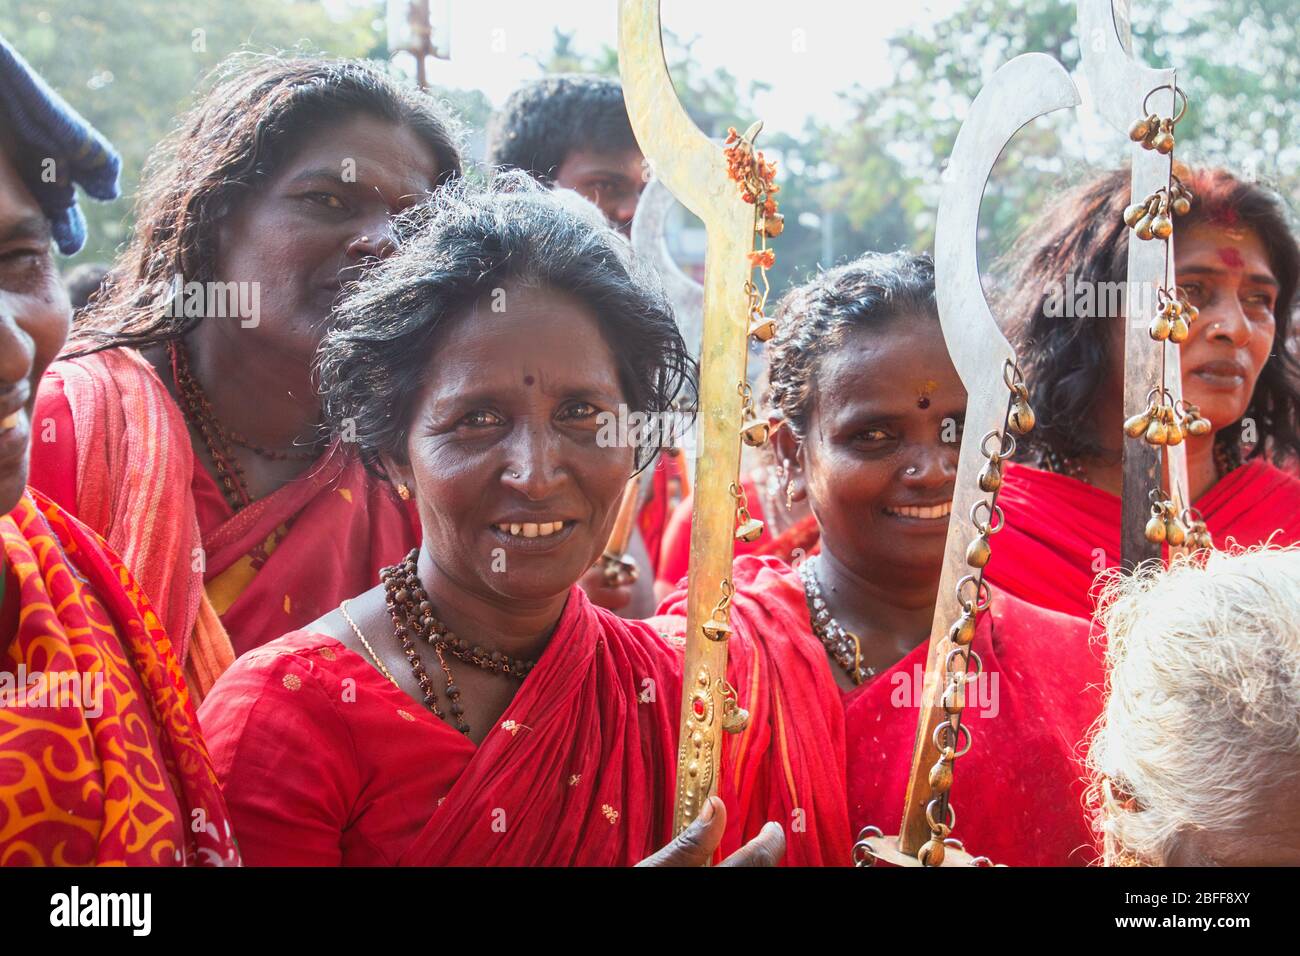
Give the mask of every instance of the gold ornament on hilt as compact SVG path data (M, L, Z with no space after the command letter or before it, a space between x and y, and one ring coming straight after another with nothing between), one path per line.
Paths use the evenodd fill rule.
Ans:
M1173 243L1179 217L1188 214L1195 196L1173 171L1177 124L1186 117L1189 103L1173 69L1148 67L1133 57L1127 16L1120 16L1116 0L1077 0L1080 71L1084 73L1094 111L1125 140L1131 172L1124 222L1130 231L1127 256L1122 401L1127 439L1122 440L1121 549L1118 563L1127 568L1161 556L1163 546L1147 537L1151 490L1165 488L1178 509L1187 501L1186 443L1167 441L1187 437L1186 423L1176 417L1171 429L1170 408L1178 408L1182 396L1179 345L1195 321L1184 297L1177 295L1173 266ZM1153 409L1149 397L1153 387L1160 400ZM1139 431L1137 419L1147 417Z
M1030 396L1012 347L994 319L981 287L977 252L980 203L994 163L1016 131L1040 115L1076 105L1080 99L1066 71L1056 60L1043 54L1025 54L1003 65L978 94L956 138L944 177L935 233L935 280L938 311L947 347L968 395L944 559L927 650L924 680L909 779L897 837L870 826L860 832L852 857L861 866L879 862L905 866L989 865L988 858L972 856L952 834L958 816L952 799L956 764L974 743L970 727L962 723L967 685L979 679L982 665L973 643L993 599L983 574L996 549L993 540L1005 521L997 500L1003 484L1005 462L1015 453L1017 440L1036 424Z
M619 8L619 62L625 102L635 136L656 179L705 225L707 235L700 356L697 439L702 452L696 459L691 537L674 829L678 834L693 821L718 784L722 732L742 732L748 719L733 688L725 681L733 551L736 536L761 533L750 521L738 478L742 437L757 441L763 431L744 390L749 337L768 338L774 330L763 315L768 287L766 271L775 259L766 241L781 232L782 220L776 209L775 169L754 147L758 123L743 136L732 131L725 145L714 142L695 126L677 97L665 63L658 0L621 0Z

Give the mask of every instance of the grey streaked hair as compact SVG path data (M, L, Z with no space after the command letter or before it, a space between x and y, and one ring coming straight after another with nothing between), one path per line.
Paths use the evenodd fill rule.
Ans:
M1108 697L1091 742L1088 760L1093 779L1089 794L1095 828L1103 838L1107 865L1166 865L1179 838L1190 831L1238 832L1261 810L1265 795L1294 777L1300 765L1300 549L1264 546L1229 553L1214 551L1204 559L1180 558L1167 572L1151 567L1131 576L1112 576L1103 589L1101 617L1107 632Z

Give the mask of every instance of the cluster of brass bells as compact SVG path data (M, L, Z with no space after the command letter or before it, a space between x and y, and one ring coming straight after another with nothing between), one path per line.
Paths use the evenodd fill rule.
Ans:
M1141 202L1132 204L1125 209L1123 216L1125 223L1134 230L1138 238L1143 240L1168 239L1173 233L1173 215L1185 215L1190 211L1193 194L1175 177L1171 188L1161 187Z
M1209 420L1200 415L1196 406L1188 406L1180 419L1172 404L1151 400L1144 411L1127 419L1124 424L1125 434L1131 438L1144 438L1148 444L1155 446L1175 446L1181 444L1188 435L1200 437L1208 434L1213 429Z
M1170 499L1152 503L1152 515L1145 527L1145 537L1152 543L1166 543L1172 547L1181 547L1187 539L1187 530L1179 519L1176 507Z
M1190 509L1187 536L1187 546L1192 550L1212 550L1214 546L1213 541L1205 522L1194 509Z
M1176 144L1173 133L1174 121L1172 117L1162 118L1153 113L1136 121L1129 128L1129 137L1132 141L1141 143L1144 149L1153 150L1166 155L1172 153Z
M1156 341L1169 341L1179 345L1189 338L1191 325L1199 316L1199 310L1188 302L1184 296L1166 298L1149 327L1149 336Z
M1028 401L1028 390L1023 382L1015 382L1010 386L1014 396L1011 410L1008 416L1008 425L1015 434L1022 436L1029 434L1035 426L1036 416Z

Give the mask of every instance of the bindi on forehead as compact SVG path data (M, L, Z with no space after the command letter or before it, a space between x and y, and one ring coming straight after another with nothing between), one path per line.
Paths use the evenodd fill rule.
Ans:
M917 407L922 410L928 409L931 404L931 395L938 389L938 383L932 380L928 380L918 391L918 396L916 402Z
M1239 250L1231 246L1224 246L1216 249L1217 256L1224 265L1230 268L1239 270L1245 268L1245 261Z
M526 375L523 379L525 386L533 386L535 383L535 379L533 375Z

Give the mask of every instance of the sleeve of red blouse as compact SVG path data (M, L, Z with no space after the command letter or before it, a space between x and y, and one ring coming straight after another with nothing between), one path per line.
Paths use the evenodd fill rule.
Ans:
M360 775L350 733L335 707L337 695L331 696L332 677L321 673L311 660L296 654L255 651L242 657L224 674L204 700L199 713L208 748L228 804L236 838L245 862L251 865L339 866L342 858L341 840L360 784Z
M44 375L39 385L34 410L31 432L32 437L28 483L42 492L70 514L77 515L77 465L76 442L72 413L65 393L63 380L55 370Z

